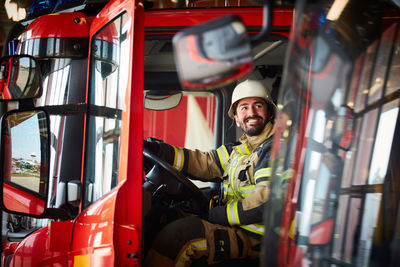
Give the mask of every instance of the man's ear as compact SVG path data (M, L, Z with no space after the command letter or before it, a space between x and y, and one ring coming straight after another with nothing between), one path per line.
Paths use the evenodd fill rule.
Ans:
M238 121L238 116L236 115L234 115L234 119L236 123L237 127L240 127L240 125Z

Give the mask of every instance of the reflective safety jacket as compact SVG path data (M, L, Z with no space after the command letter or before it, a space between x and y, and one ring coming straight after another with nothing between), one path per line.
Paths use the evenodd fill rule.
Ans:
M263 213L264 205L267 201L269 196L269 178L271 175L271 169L269 165L270 152L272 143L272 136L274 132L274 125L268 122L262 133L257 136L248 136L245 134L240 138L240 142L224 145L215 150L204 152L197 150L192 150L171 146L164 143L160 144L159 156L165 159L178 170L205 181L209 181L218 178L222 178L223 182L223 200L224 206L215 208L210 211L210 222L225 225L237 226L259 237L264 234L263 217Z

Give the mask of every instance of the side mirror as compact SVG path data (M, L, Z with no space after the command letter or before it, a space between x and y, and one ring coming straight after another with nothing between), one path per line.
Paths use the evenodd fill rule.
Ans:
M145 108L151 110L165 110L173 108L177 106L180 102L182 98L182 94L181 92L169 95L167 95L151 94L150 92L146 92L145 94L144 105Z
M175 60L180 81L183 88L190 90L212 89L234 81L244 76L252 71L253 65L251 44L245 27L240 18L234 15L219 18L198 26L192 27L185 29L174 36L173 41Z
M43 215L46 209L49 176L49 160L50 156L49 147L49 121L47 113L41 110L30 110L28 111L12 111L7 113L2 117L1 124L1 152L2 196L1 200L2 208L8 212L32 215L37 216Z
M14 55L0 58L0 100L18 100L35 98L40 96L42 91L41 86L39 66L36 61L32 56L24 55Z

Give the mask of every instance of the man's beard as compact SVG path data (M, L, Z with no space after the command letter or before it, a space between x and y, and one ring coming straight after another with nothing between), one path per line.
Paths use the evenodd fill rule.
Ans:
M260 134L263 130L268 122L268 120L263 120L263 118L257 116L257 118L259 118L263 121L252 126L247 126L246 123L247 119L248 120L252 118L246 118L243 123L242 121L240 124L243 131L249 136L256 136Z

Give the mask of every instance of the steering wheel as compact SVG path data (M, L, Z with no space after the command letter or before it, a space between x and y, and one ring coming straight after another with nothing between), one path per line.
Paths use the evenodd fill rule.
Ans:
M154 154L153 152L146 148L143 148L143 154L144 158L150 160L171 174L173 178L175 178L177 182L190 192L190 194L193 198L196 203L200 208L201 211L207 211L209 203L209 200L205 194L196 186L191 182L189 178L171 166L168 162Z

